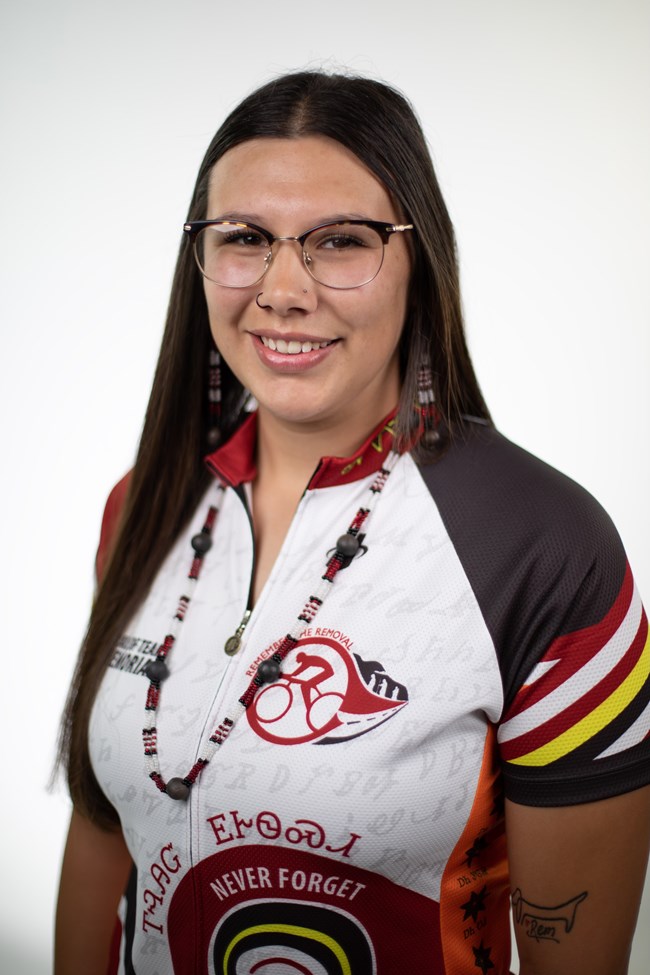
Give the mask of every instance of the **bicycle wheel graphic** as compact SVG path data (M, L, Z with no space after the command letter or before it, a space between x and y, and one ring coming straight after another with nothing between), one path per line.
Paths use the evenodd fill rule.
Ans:
M281 721L290 712L297 690L292 684L279 682L260 691L255 700L254 707L255 716L260 723L267 725ZM322 694L318 694L308 707L300 706L304 713L303 718L307 726L312 732L319 733L331 724L343 702L343 695L335 692L327 692Z
M300 685L289 681L279 681L274 684L261 690L256 697L248 712L249 724L266 740L279 744L299 744L315 740L331 731L341 723L338 713L343 703L343 695L335 692L315 693L305 696Z
M277 683L262 689L257 695L254 702L254 710L258 720L266 724L281 720L288 712L293 701L293 692L289 684Z
M309 726L314 732L320 732L330 725L338 713L344 699L342 695L334 692L329 692L321 695L314 700L307 712L306 719Z

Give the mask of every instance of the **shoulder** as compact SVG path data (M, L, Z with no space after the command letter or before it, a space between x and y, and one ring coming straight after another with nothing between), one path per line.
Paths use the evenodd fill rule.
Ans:
M97 551L95 567L97 581L101 582L107 563L108 558L120 521L131 480L130 470L113 488L108 497L103 513L98 550Z
M474 424L457 436L437 463L419 467L477 599L500 658L511 676L520 679L531 657L523 651L534 642L537 652L562 633L593 625L607 613L620 591L628 564L618 533L604 509L583 487L487 426Z
M489 428L477 428L456 439L437 463L420 469L466 576L495 647L504 691L504 709L499 723L498 744L507 797L523 805L568 805L601 799L645 785L649 780L650 718L650 647L647 621L617 531L601 505L579 485Z
M537 530L563 533L569 530L572 542L580 542L580 529L586 526L609 535L615 531L611 521L601 506L584 488L537 457L510 441L490 426L473 424L468 430L458 434L438 463L421 466L421 473L446 518L480 520L487 529L527 532Z

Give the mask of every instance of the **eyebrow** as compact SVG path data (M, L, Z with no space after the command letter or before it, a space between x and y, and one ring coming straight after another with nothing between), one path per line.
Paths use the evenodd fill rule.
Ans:
M221 219L241 223L255 224L266 229L266 223L265 219L256 214L239 211L225 211L216 216L207 219ZM373 220L378 218L355 212L338 212L325 215L317 219L311 226L316 227L322 224L326 224L344 222L350 220Z

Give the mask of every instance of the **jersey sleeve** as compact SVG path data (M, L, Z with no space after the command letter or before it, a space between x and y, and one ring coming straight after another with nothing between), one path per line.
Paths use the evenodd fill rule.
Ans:
M619 535L602 507L578 485L491 430L484 430L451 450L430 478L432 491L492 638L502 677L505 700L497 737L506 796L517 803L542 806L571 805L605 798L650 784L650 646L647 620Z
M531 643L526 656L531 665L528 675L514 690L514 697L498 728L498 740L507 794L513 801L538 805L559 805L592 801L634 789L650 782L650 645L647 619L629 567L620 550L610 552L611 563L624 562L622 578L614 593L601 576L611 570L610 565L601 566L596 558L587 568L584 582L576 588L567 611L565 626L560 619L556 637L541 644Z
M96 581L98 585L103 578L108 559L124 506L131 477L130 471L114 486L109 495L103 513L98 550L96 556L95 565Z

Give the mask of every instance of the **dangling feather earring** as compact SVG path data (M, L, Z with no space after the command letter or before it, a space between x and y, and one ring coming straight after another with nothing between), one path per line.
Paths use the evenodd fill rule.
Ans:
M428 364L422 364L418 372L418 400L417 411L419 415L420 441L426 448L434 448L440 440L440 434L437 428L438 414L435 405L435 399L431 369Z
M217 447L221 439L221 361L220 356L216 348L211 348L209 356L208 399L208 429L206 438L208 446L213 449Z

